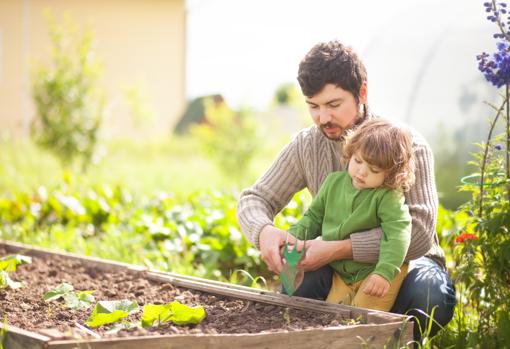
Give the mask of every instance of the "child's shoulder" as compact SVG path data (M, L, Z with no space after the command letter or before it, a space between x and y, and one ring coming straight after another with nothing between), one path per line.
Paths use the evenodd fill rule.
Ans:
M350 178L347 171L336 171L329 173L325 180L325 182L328 181L339 181L344 180L349 177Z

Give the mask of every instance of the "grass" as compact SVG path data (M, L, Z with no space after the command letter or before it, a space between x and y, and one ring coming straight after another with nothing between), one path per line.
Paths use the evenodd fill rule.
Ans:
M254 182L259 174L267 167L278 150L273 150L266 147L254 161L248 176L241 179L234 179L227 177L210 161L200 153L197 142L190 138L174 138L147 140L141 142L125 139L112 140L101 145L100 151L103 155L90 168L86 174L77 177L84 187L98 184L121 185L137 195L151 195L158 192L170 192L180 198L194 192L219 188L242 188ZM63 171L57 159L49 153L36 147L30 140L5 140L0 140L0 193L25 192L41 186L53 187L62 182Z

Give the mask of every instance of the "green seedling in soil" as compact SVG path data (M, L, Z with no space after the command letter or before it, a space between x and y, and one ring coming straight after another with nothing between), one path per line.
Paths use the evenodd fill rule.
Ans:
M149 304L145 305L143 309L143 313L141 321L143 327L148 328L146 327L158 326L164 323L172 322L178 325L197 324L201 322L205 317L205 311L202 306L192 307L182 304L178 301L174 301L169 303L161 305Z
M127 300L121 300L117 301L99 301L96 305L91 315L87 321L86 324L91 327L98 327L103 325L108 324L114 323L126 317L139 311L139 307L137 303Z
M22 255L9 255L0 259L0 270L6 271L7 272L11 272L15 271L18 265L26 264L30 264L32 261L31 257Z
M128 330L142 327L140 321L133 322L125 321L121 321L121 322L116 324L111 328L107 331L105 333L109 335L114 334L115 334L121 330Z
M282 314L285 321L286 321L288 327L289 326L290 328L291 321L289 312L289 308L285 307L287 308L284 308L283 313L284 314Z
M61 283L61 284L44 294L43 299L47 302L57 300L63 298L65 302L67 308L74 309L86 309L90 308L95 300L94 296L91 294L95 291L83 291L75 292L74 288L71 284L65 283Z
M8 328L7 316L4 317L3 325L4 325L2 329L0 329L0 349L4 349L4 341L7 334L7 326Z
M239 278L239 274L243 278L249 281L249 287L255 288L259 288L263 289L268 287L266 279L262 276L253 277L248 271L240 269L235 269L237 270L234 270L229 279L229 283L236 284L243 284Z
M12 272L16 270L18 265L27 264L31 263L31 257L26 256L22 255L12 255L0 258L0 289L8 287L12 289L16 289L22 286L21 282L17 282L12 280L9 275L9 272Z

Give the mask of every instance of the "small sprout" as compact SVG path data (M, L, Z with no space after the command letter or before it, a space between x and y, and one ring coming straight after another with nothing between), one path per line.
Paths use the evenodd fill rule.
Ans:
M7 272L11 272L15 271L18 265L26 264L30 264L32 260L31 261L31 257L22 255L10 255L0 259L0 270L6 271Z
M22 287L21 282L13 281L10 277L8 273L16 270L18 265L27 264L31 263L31 257L26 256L22 255L12 255L0 258L0 289L8 287L12 289L16 289Z
M115 334L121 330L128 330L141 327L141 325L139 321L136 322L122 321L121 322L116 324L111 328L107 331L104 333L110 335Z
M17 289L21 287L23 285L19 282L13 281L9 276L7 272L2 270L0 270L0 289L4 288L9 287L12 289Z
M72 309L86 309L90 308L95 299L92 293L95 291L84 291L74 292L74 287L70 284L64 282L59 285L53 289L44 294L43 298L46 302L57 300L63 298L66 304L66 307Z

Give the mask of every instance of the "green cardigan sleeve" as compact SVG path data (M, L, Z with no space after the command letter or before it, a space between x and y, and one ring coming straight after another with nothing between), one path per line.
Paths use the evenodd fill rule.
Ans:
M381 226L382 232L380 253L378 262L373 273L379 274L391 282L395 276L399 273L410 243L411 233L411 225L412 219L407 206L404 202L404 196L401 192L394 190L388 190L383 196L377 210L377 214L381 222Z
M316 238L322 234L322 226L325 210L325 205L327 198L327 194L331 185L333 177L331 173L324 181L305 214L296 224L290 227L289 232L298 239L305 240L311 240Z

